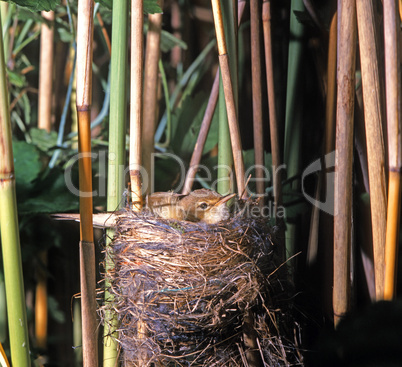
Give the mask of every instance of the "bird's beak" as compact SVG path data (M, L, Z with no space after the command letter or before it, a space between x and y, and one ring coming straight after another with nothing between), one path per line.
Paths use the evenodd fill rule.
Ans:
M235 196L236 196L236 193L232 193L234 194L229 194L220 199L215 205L216 206L222 205L223 204L227 202Z

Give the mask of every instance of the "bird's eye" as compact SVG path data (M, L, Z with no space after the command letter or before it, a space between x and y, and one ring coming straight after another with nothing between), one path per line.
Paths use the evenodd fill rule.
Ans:
M203 210L207 209L208 205L207 203L203 202L199 204L199 208Z

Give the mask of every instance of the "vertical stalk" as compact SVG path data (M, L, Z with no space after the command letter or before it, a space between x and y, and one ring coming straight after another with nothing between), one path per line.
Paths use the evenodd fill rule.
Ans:
M220 76L219 70L218 70L215 77L210 95L197 140L186 177L182 193L187 195L190 191L198 168L198 165L201 159L203 150L213 116L217 103L219 94ZM225 193L230 191L229 177L225 177L228 172L221 168L218 172L220 180L218 182L218 192ZM224 103L220 112L224 119L222 117L222 128L225 129L220 136L225 136L228 135L226 111ZM245 1L238 1L238 28L240 25L245 6ZM218 162L224 166L227 164L226 158L232 165L232 157L220 157L223 161ZM223 149L219 149L223 151L227 150L230 152L231 148L225 149L221 144L221 139L219 139L219 146ZM229 141L229 137L227 136L227 141ZM223 89L221 94L223 97ZM224 102L224 97L221 101Z
M151 190L153 179L153 172L151 172L151 164L152 154L154 150L154 137L156 128L157 110L157 94L159 77L158 76L158 65L160 54L160 42L162 23L162 14L149 14L148 19L149 24L146 44L145 56L144 79L143 106L142 146L142 163L147 176L147 184L144 190L147 194ZM159 0L159 7L163 10L163 0Z
M260 199L259 203L262 207L264 204L264 158L263 129L262 106L261 66L260 32L260 27L261 9L260 7L261 1L257 0L250 0L250 13L251 47L251 64L252 86L253 125L254 146L255 160L256 194Z
M30 366L29 344L22 267L17 211L15 178L14 171L11 130L5 61L4 57L3 38L1 34L0 41L0 147L1 151L0 158L0 201L1 205L0 216L1 245L2 251L6 293L11 353L11 359L13 366ZM0 29L2 29L1 24L0 20Z
M220 69L226 105L226 109L228 117L228 121L230 134L236 178L237 188L239 194L245 192L244 171L244 165L242 153L240 134L237 118L237 112L236 103L232 80L229 63L229 57L227 51L227 47L225 38L224 25L221 5L219 0L211 0L213 12L216 33L218 48Z
M109 127L109 150L108 173L108 188L107 211L114 211L120 207L125 185L124 180L125 154L126 114L127 103L126 96L126 72L127 62L128 22L129 6L127 1L123 0L116 0L113 2L112 35L111 64L110 122Z
M219 71L217 71L213 84L210 96L208 102L201 125L201 126L194 149L194 150L189 166L185 181L184 186L182 193L187 195L191 190L192 185L201 159L203 150L207 137L214 113L217 104L219 91L219 84L220 76Z
M52 94L53 66L53 48L54 31L52 27L49 28L47 24L43 23L41 26L40 59L39 70L39 87L38 110L38 128L50 131L51 129ZM42 11L42 17L49 21L54 21L54 12L52 11L48 12Z
M124 176L125 158L126 114L127 103L126 102L126 78L128 29L129 2L124 0L114 0L113 5L111 61L111 85L110 108L109 141L108 182L107 211L115 211L121 207L125 180ZM103 354L103 367L116 367L118 355L117 334L118 322L117 317L113 311L114 296L105 290L105 304L110 305L105 313L104 327ZM114 268L113 254L110 248L106 251L105 266L105 273L113 272ZM112 229L108 229L106 246L110 246L111 238L113 238L114 233ZM108 289L109 285L106 280L105 288Z
M82 321L81 312L81 303L79 298L74 298L73 301L73 344L75 346L82 346L82 330L81 325ZM74 348L74 367L82 367L83 357L82 348Z
M382 129L382 123L383 113L381 103L381 96L379 75L377 43L375 26L376 22L374 14L373 4L373 0L356 0L357 18L360 52L365 123L369 173L370 201L373 241L376 296L377 300L383 299L384 293L385 244L386 228L386 214L387 198L384 161L385 163L385 153Z
M219 138L218 143L218 159L217 182L217 190L220 194L225 195L234 191L232 176L233 172L233 158L232 151L233 151L230 138L230 132L228 122L227 112L224 92L222 78L221 74L219 72L218 99L218 114L219 118L218 133Z
M38 128L44 129L50 133L52 121L51 116L52 112L53 78L53 46L54 32L53 27L49 27L45 22L41 26L40 56L39 71L38 116ZM46 272L39 268L38 273L38 282L36 287L35 304L35 331L37 346L45 350L47 343L47 290L47 281ZM47 20L53 22L54 18L54 11L47 12L42 11L42 17ZM47 252L45 251L40 254L40 258L43 266L47 266Z
M272 52L271 19L271 13L270 8L271 0L264 0L263 3L263 15L262 13L263 24L265 55L267 85L269 112L270 129L272 160L273 184L275 205L274 214L275 215L278 208L282 203L281 180L281 173L279 168L281 164L280 150L280 146L278 132L278 125L277 121L276 108L273 67Z
M130 174L133 206L135 210L141 210L142 203L141 184L141 133L142 111L142 84L143 62L143 4L142 0L132 0L131 19L131 38L132 42L131 51L131 86L130 131L130 158L129 162L130 168Z
M334 151L334 137L336 113L336 72L337 66L336 59L337 55L336 51L337 47L337 13L336 11L332 18L329 35L328 50L327 75L326 115L325 122L325 140L323 152L325 156ZM321 225L325 225L325 218L323 223L320 218L323 214L318 206L314 205L312 209L308 248L307 261L310 265L316 261L318 252L319 225L321 221ZM315 196L316 200L319 201L321 196L322 189L328 186L328 182L326 182L325 171L322 171L318 177L318 181Z
M385 272L384 299L389 300L393 299L395 295L396 281L396 271L398 254L399 232L400 207L401 203L401 168L402 162L401 145L401 83L399 35L399 26L400 22L398 8L398 3L394 0L384 0L383 4L384 16L385 57L386 95L388 144L389 166L389 180L387 222L385 249Z
M284 163L286 164L287 176L289 178L299 175L301 162L301 150L302 110L300 94L302 85L301 82L301 68L303 56L303 45L304 25L300 23L296 16L295 12L304 11L303 0L293 0L291 3L290 26L290 33L292 36L289 42L288 65L286 103L285 128L284 157ZM287 223L286 236L286 249L288 258L295 253L296 233L297 225L294 223ZM299 184L295 179L291 189L297 190Z
M80 209L80 262L82 317L83 335L83 359L85 367L98 366L97 339L96 294L95 256L92 217L93 217L92 184L91 139L90 131L92 91L92 50L93 28L93 12L94 4L92 0L79 0L78 5L77 38L77 98L76 102L77 108L79 140L79 151L80 155L79 166Z
M336 137L335 170L336 174L335 185L334 250L333 299L334 322L336 326L339 321L349 309L350 303L350 266L351 236L352 180L353 140L353 130L355 83L356 35L356 11L355 0L338 0L338 14L340 14L340 21L338 39L338 68Z

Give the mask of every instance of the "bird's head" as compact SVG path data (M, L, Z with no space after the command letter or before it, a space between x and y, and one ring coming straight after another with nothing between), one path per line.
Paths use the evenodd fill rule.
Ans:
M226 203L237 194L231 194L223 196L214 191L205 189L198 189L200 190L195 190L180 200L180 205L185 214L185 219L192 221L202 221L209 224L213 224L229 218L229 210Z

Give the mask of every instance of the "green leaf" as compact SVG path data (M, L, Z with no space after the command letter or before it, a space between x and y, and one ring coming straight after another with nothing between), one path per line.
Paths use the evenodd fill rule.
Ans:
M10 83L15 86L19 88L20 88L24 87L26 80L26 78L22 75L12 71L7 68L7 73Z
M29 192L23 191L18 192L18 185L17 188L18 212L21 214L45 214L69 211L78 211L78 206L79 198L69 191L66 185L64 173L60 168L54 168L43 178L35 183L37 184ZM76 188L78 185L77 178L74 174L73 181Z
M37 179L42 169L42 164L40 158L40 154L38 150L34 145L26 143L25 141L13 141L13 147L14 161L16 181L17 185L20 185L26 187L30 187L33 181Z
M144 0L144 5L143 3L144 8L144 12L145 14L149 14L162 13L162 11L156 0Z
M55 10L57 6L60 2L60 0L6 0L7 2L16 4L17 5L23 7L25 7L34 12L42 11L42 10L46 11Z
M109 9L112 9L112 0L100 0L97 2L101 3L99 4Z
M178 46L182 49L187 50L187 44L183 41L179 39L172 34L164 30L162 30L161 35L161 45L160 45L162 52L167 52L177 45Z
M36 22L37 23L45 23L49 26L51 26L52 22L48 20L41 16L41 13L35 13L25 8L22 8L18 10L17 15L19 20L24 21L32 20Z
M33 128L29 130L32 141L32 145L33 144L38 147L41 151L47 152L52 148L56 146L57 142L57 133L54 131L48 132L44 129Z
M194 97L189 95L182 101L181 108L176 109L172 117L172 139L171 146L174 152L182 158L187 159L192 154L198 135L206 106L206 94L201 92ZM210 143L209 147L214 145Z
M156 0L144 0L143 5L144 12L145 14L149 14L162 13L162 11ZM113 4L113 0L99 0L99 3L103 6L109 9L112 9Z

